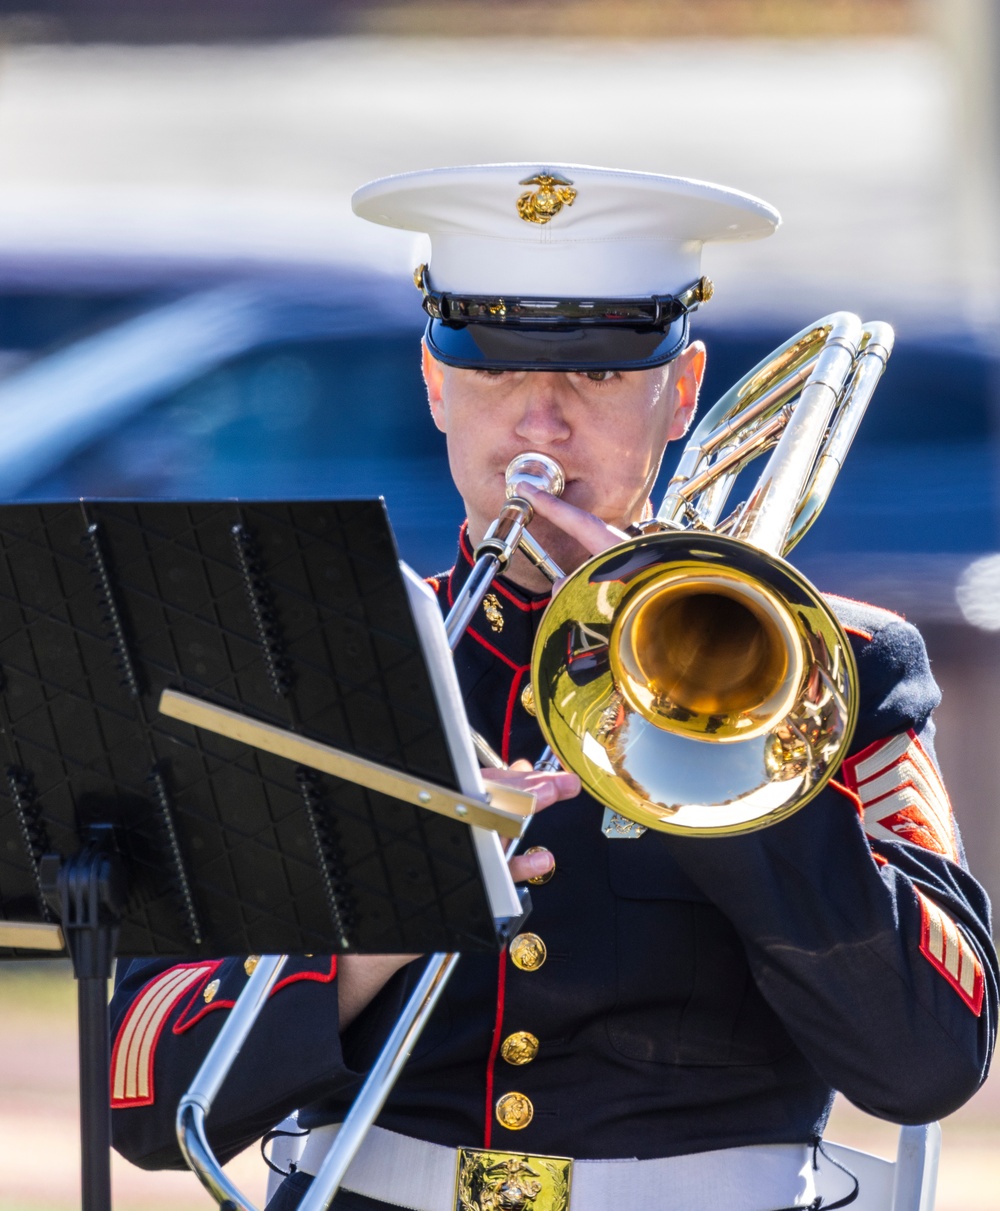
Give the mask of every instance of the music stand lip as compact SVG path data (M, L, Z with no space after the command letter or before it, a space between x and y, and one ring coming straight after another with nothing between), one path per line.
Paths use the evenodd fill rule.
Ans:
M182 692L167 688L162 693L158 705L161 714L334 776L465 823L493 830L507 838L518 838L535 809L535 795L489 782L486 798L466 795L379 764L345 751Z
M13 949L52 952L66 952L66 944L64 935L60 926L52 923L9 920L0 922L0 947Z

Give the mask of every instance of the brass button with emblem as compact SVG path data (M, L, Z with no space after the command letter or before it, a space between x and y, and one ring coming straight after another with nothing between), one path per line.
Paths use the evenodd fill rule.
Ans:
M537 970L545 963L547 956L547 949L542 939L536 934L528 932L517 935L510 944L510 959L519 970L529 972Z
M248 977L253 974L260 960L260 955L249 955L244 962L244 966L245 972Z
M501 1046L500 1053L504 1061L515 1066L519 1066L529 1063L536 1058L539 1048L539 1039L528 1031L520 1031L508 1035L504 1040Z
M532 683L529 680L523 687L520 697L521 704L526 713L533 717L537 714Z
M536 876L528 878L527 883L534 885L542 885L548 882L552 877L555 871L555 860L548 870ZM537 853L550 853L544 846L533 846L525 851L525 856Z
M501 1096L496 1103L495 1110L496 1117L500 1125L510 1130L519 1130L527 1127L532 1120L534 1112L533 1104L527 1096L518 1092L510 1092Z
M203 992L203 998L206 1004L211 1003L214 999L220 988L220 979L214 979L206 986Z

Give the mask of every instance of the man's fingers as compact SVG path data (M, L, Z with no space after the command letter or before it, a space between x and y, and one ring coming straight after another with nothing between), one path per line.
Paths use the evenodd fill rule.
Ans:
M499 771L491 769L484 771L486 781L498 783L534 794L536 799L536 811L543 809L562 799L568 799L577 796L581 789L580 779L576 774L566 771L551 772L545 771L535 771L524 761L516 763L507 770Z
M514 857L509 864L510 873L515 882L521 882L544 874L554 866L554 856L547 850L540 850L533 853L527 853Z
M580 792L580 779L574 774L570 774L568 770L562 770L557 774L536 774L527 789L535 795L535 810L540 812L542 808L547 808L560 799L575 799Z
M627 535L594 515L580 509L566 501L525 484L519 484L518 489L531 504L538 515L565 532L591 554L597 554L627 539Z

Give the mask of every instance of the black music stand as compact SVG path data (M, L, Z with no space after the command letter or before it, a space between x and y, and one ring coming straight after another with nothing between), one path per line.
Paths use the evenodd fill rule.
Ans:
M442 708L381 501L274 503L89 503L0 507L0 709L6 776L0 787L0 959L69 952L78 982L84 1211L110 1208L107 985L115 955L196 957L275 953L497 951L516 919L487 894L474 822L516 836L519 809L505 810L463 787ZM244 743L243 723L266 735Z

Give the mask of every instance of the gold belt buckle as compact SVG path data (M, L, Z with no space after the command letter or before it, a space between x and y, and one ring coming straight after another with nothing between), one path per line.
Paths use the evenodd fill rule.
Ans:
M459 1148L455 1211L567 1211L573 1162L570 1158L467 1148Z

